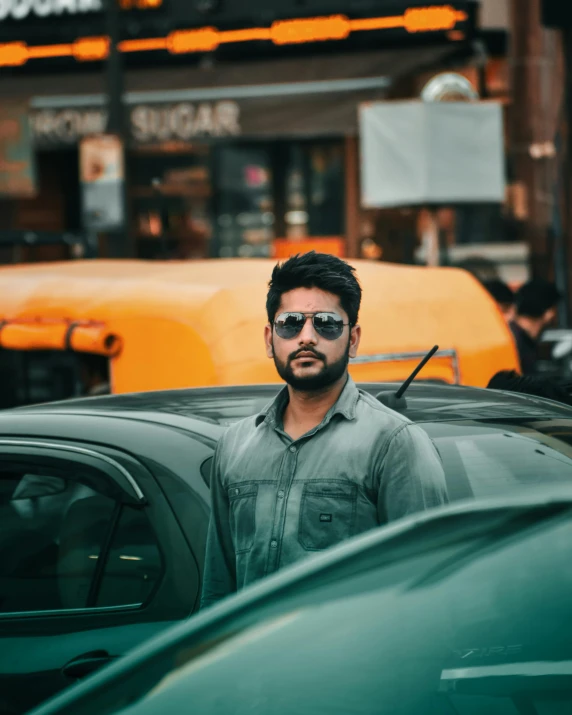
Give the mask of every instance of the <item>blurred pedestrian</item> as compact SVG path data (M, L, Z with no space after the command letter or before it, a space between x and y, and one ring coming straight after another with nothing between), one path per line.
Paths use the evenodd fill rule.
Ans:
M554 321L561 296L554 284L537 278L526 283L518 290L515 297L516 309L516 315L510 326L517 346L521 367L521 372L525 375L535 374L539 351L539 345L541 336L545 329Z
M523 376L514 371L501 371L493 376L487 387L491 389L513 392L534 396L541 397L572 406L571 386L569 382L553 378L527 375Z
M86 396L96 396L107 395L111 393L109 374L108 359L104 356L87 353L78 354L80 380L83 388L83 394Z
M483 285L496 302L506 321L510 324L516 317L515 293L506 283L499 279L483 281Z

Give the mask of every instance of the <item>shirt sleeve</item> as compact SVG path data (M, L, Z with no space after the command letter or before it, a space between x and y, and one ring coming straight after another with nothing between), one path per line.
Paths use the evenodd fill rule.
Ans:
M228 495L222 482L220 466L220 455L223 439L218 444L213 463L210 486L211 494L211 512L208 529L201 600L201 609L204 609L236 591L236 573L234 549L230 528Z
M440 457L434 444L425 431L417 425L404 424L391 436L387 450L381 464L378 499L378 523L383 524L417 512L422 511L448 503L448 497L444 471Z

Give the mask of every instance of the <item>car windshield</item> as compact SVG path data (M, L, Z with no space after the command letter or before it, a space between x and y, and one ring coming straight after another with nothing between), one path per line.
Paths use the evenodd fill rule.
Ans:
M469 421L426 423L420 423L434 441L443 461L447 478L449 495L452 500L469 497L489 497L540 484L555 483L572 483L572 420L558 420L541 421L505 420L496 422L488 421Z
M466 540L462 549L428 549L426 554L389 567L363 568L346 575L352 590L332 586L330 593L321 592L312 605L303 605L217 642L194 657L180 657L187 663L174 670L140 702L123 712L130 715L179 714L191 709L211 715L261 715L355 713L362 715L568 715L572 710L572 519L569 512L504 536ZM402 572L400 579L387 579L387 572L398 567Z

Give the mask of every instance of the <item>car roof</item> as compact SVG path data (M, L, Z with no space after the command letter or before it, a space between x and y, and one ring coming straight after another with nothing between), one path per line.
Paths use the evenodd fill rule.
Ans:
M56 409L47 404L18 409L0 410L0 436L9 436L13 438L31 438L45 440L81 441L133 452L143 457L156 458L160 455L163 462L170 462L176 456L172 451L176 439L183 439L182 445L187 444L190 437L210 447L214 447L224 431L223 427L212 420L164 412L156 412L121 410L94 410L85 408L80 410Z
M88 412L131 415L136 412L143 418L163 422L165 418L158 415L169 415L222 424L257 413L276 396L282 385L278 384L226 386L155 391L76 399L19 408L18 411L49 412L53 411L77 414ZM456 420L539 419L572 418L572 407L535 396L468 387L417 382L411 385L405 395L408 407L398 410L414 422L431 422ZM397 385L393 383L357 383L361 389L373 395L396 392Z
M545 487L522 495L507 495L501 498L461 502L409 516L383 528L373 530L278 572L209 608L147 642L125 657L34 711L35 715L70 715L77 712L98 713L116 712L111 703L135 701L142 690L155 685L146 681L146 671L136 678L139 666L152 664L154 677L160 678L172 670L175 654L181 646L192 649L204 642L214 642L229 629L235 632L297 608L323 602L325 586L330 585L337 589L342 578L354 583L356 575L421 553L429 554L432 548L456 548L461 555L466 555L466 540L487 536L486 548L490 548L493 538L511 540L516 533L542 522L570 514L572 507L572 487ZM452 556L449 551L446 563L452 566ZM90 703L97 705L97 709L90 709Z

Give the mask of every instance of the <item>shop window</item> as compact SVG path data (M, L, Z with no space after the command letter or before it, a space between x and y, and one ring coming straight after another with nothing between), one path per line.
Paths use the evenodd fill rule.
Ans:
M341 236L345 235L344 220L344 147L340 141L315 143L299 142L290 144L286 183L286 205L285 222L287 238L298 239L314 236Z
M461 245L466 244L505 243L513 239L503 215L503 208L501 204L476 204L463 206L456 209L456 236L455 243Z
M129 192L132 219L131 232L135 242L138 257L156 259L179 259L204 258L209 256L212 231L212 186L211 151L208 145L196 145L151 147L140 149L130 157L130 171L131 179Z
M236 257L268 257L271 253L275 221L273 187L272 156L269 146L264 144L254 145L245 144L221 147L218 154L217 171L217 195L216 199L218 256L223 258Z

